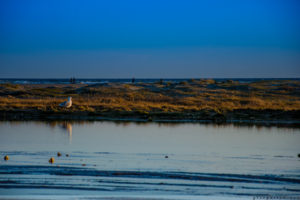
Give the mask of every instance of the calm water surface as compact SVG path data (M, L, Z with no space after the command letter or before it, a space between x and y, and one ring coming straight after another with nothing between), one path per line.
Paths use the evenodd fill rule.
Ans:
M0 122L0 149L2 157L0 163L0 198L16 198L20 195L27 195L31 198L51 197L55 198L62 197L79 196L83 198L121 197L153 197L179 199L219 198L251 198L256 195L289 196L295 196L300 197L300 160L297 156L300 152L300 130L291 128L241 127L230 125L208 125L187 123L177 124L93 122ZM55 157L55 164L47 163L50 157ZM9 154L10 160L5 162L2 158ZM57 157L57 152L61 152L63 156Z

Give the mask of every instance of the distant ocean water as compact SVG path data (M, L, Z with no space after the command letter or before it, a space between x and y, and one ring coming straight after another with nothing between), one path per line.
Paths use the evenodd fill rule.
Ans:
M12 78L0 78L0 84L2 83L23 84L68 84L70 83L70 79L32 79ZM77 80L76 78L76 83L89 84L113 83L131 83L133 79L84 79L78 78ZM233 80L245 83L249 83L257 81L266 80L300 80L300 78L214 78L214 80L219 81ZM190 79L183 79L179 78L173 79L162 79L156 78L158 79L135 79L135 82L151 83L161 81L159 80L176 82L192 80ZM198 77L194 79L198 80Z

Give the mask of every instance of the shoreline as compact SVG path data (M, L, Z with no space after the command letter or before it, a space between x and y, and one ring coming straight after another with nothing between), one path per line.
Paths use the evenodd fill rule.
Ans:
M13 111L7 112L0 111L0 121L104 121L121 122L154 123L196 123L205 124L228 125L233 124L243 126L255 126L278 127L285 127L300 128L300 122L297 118L291 119L284 118L270 119L265 119L261 118L267 113L262 112L260 118L250 118L244 113L244 118L227 118L223 116L218 116L214 118L199 118L191 117L189 118L183 115L179 115L174 117L174 112L169 115L165 113L159 113L164 115L163 117L154 114L146 115L138 115L135 113L118 114L116 113L106 113L101 115L99 114L82 112L72 113L56 113L46 112L24 111ZM294 116L300 115L300 111L294 111L293 114ZM287 114L280 111L280 115L287 115L291 116L289 111ZM184 113L187 115L192 116L190 113Z

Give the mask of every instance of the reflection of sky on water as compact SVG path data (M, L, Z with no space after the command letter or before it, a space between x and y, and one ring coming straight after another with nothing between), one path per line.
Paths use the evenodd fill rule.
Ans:
M300 147L297 145L300 140L300 130L296 129L286 128L246 126L199 124L185 123L186 124L166 123L142 123L120 122L116 123L112 122L75 122L62 121L58 122L1 122L0 127L1 147L5 149L14 150L46 150L63 149L93 152L104 151L102 152L153 153L169 153L194 154L206 152L211 153L234 154L249 153L253 154L270 153L276 154L276 152L280 153L289 154L289 151L300 152Z
M80 163L82 158L89 164L95 164L102 169L154 169L200 171L210 172L249 173L287 173L299 173L298 161L297 155L300 151L300 129L268 127L221 125L186 123L163 123L99 122L78 122L62 121L58 122L0 122L0 152L31 152L41 156L31 158L37 163L49 164L43 156L45 152L55 156L58 151L72 156L70 161ZM16 153L20 162L30 159ZM165 162L165 155L169 155L168 162ZM75 157L79 159L74 161Z
M171 187L179 194L185 194L191 192L186 190L188 188L198 194L223 194L229 190L231 195L245 193L261 194L263 190L266 194L285 193L295 193L299 184L295 183L277 182L278 177L298 180L300 171L298 154L300 150L300 130L289 128L272 128L249 126L219 125L186 123L176 124L155 123L73 122L69 121L49 122L0 122L0 156L8 155L12 158L8 161L0 160L0 164L2 168L2 180L17 181L9 186L15 187L15 193L20 193L19 186L23 184L30 187L33 182L43 187L29 190L33 193L45 193L44 185L59 188L63 186L74 187L88 187L92 189L98 188L101 194L101 188L119 188L121 183L123 189L133 192L132 183L143 193L152 189L162 190L162 194L172 193ZM160 177L148 177L147 172L154 172L164 175ZM183 175L203 177L198 180L193 178L181 179ZM130 171L134 177L120 175L122 171ZM239 180L243 177L247 182L237 182L232 180L233 176ZM55 157L55 163L49 165L48 161L50 157ZM8 174L8 170L15 170L18 174ZM171 172L177 174L167 178L165 175ZM56 173L65 174L67 170L68 176L57 176ZM73 194L73 190L66 190L64 194ZM2 190L12 195L14 190ZM259 182L267 179L272 183ZM227 180L221 179L227 176L231 177ZM60 157L56 156L58 152L62 153ZM103 176L98 176L100 172ZM263 179L257 177L267 177Z

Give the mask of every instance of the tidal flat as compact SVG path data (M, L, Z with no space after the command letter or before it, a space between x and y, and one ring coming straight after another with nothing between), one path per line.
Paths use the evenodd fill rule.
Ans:
M235 123L270 124L286 124L299 126L300 118L300 80L262 80L250 82L235 81L231 80L221 81L206 79L192 79L190 80L176 82L172 81L159 81L151 83L140 82L130 83L111 83L89 84L80 83L74 84L18 84L4 83L0 84L0 120L7 120L106 120L153 121L161 122L165 121L170 122L182 122L186 121L191 122ZM57 106L69 96L73 98L73 106L67 109Z

